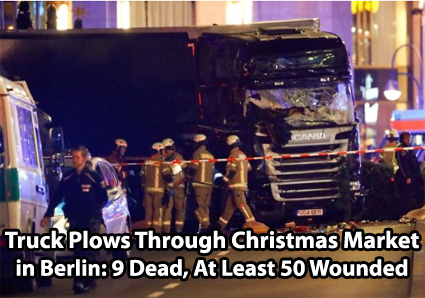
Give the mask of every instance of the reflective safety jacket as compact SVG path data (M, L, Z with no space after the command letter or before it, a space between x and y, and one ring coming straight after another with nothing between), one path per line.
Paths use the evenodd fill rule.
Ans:
M165 158L165 162L172 162L168 164L164 164L162 172L165 180L167 183L168 187L173 188L177 187L184 188L185 176L183 169L187 167L187 163L178 163L180 161L184 160L182 155L174 151L171 155ZM172 183L167 181L172 180ZM171 163L176 161L177 163Z
M163 157L158 153L153 155L150 159L146 161L144 166L142 169L142 177L143 175L145 193L164 193L164 181L162 171L163 165L160 163L163 161Z
M380 154L380 157L384 163L385 164L388 166L393 168L394 173L397 171L398 167L397 160L396 162L395 152L384 152ZM383 147L385 149L396 148L398 143L394 142L393 143L389 143Z
M229 188L237 189L245 191L248 189L248 173L251 169L249 162L245 160L241 161L228 161L226 168L226 174L225 176L228 180ZM232 149L230 153L229 158L246 158L246 155L237 147Z
M210 159L214 159L214 156L207 150L205 145L202 145L193 153L192 160L195 161L190 164L190 168L193 169L194 173L192 179L192 185L195 187L199 187L212 188L213 180L214 162L195 162L198 160Z

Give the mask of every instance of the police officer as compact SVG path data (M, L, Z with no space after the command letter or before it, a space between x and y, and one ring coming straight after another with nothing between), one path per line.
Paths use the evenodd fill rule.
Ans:
M400 191L401 209L402 214L406 214L409 210L421 208L424 204L425 200L424 186L424 182L421 176L419 163L413 150L405 150L396 152L396 157L399 167L396 173L396 181ZM397 148L409 147L411 143L411 134L404 130L400 135L400 144Z
M183 159L182 155L176 152L174 142L171 138L165 138L162 142L164 149L164 160L171 163L164 165L163 170L164 179L169 190L169 198L164 207L163 224L163 233L169 233L171 229L171 220L173 207L175 208L176 216L175 224L177 233L181 233L183 230L185 217L186 203L184 184L185 178L184 170L188 165L185 163L180 163Z
M48 208L40 224L43 228L48 224L49 220L54 214L54 210L64 198L65 202L64 211L65 216L69 221L71 229L89 229L90 233L100 233L101 227L103 223L102 214L102 209L108 200L107 192L104 181L100 175L93 171L89 170L86 166L89 156L89 152L84 146L80 146L72 151L72 159L74 169L64 174L54 198L49 202ZM73 288L76 294L88 291L90 288L95 286L95 279L91 278L75 278ZM74 252L75 257L84 257L91 261L96 261L97 253L94 251L83 250L78 246Z
M245 219L245 222L254 222L255 219L246 201L245 193L248 189L248 173L251 169L249 162L245 160L236 160L234 159L246 158L245 154L240 150L241 142L238 136L232 135L227 138L227 143L231 149L229 157L230 161L227 162L226 173L223 180L228 184L229 188L226 199L225 209L218 222L223 230L228 223L236 209L238 207Z
M393 174L397 171L398 167L395 157L395 152L393 151L391 152L384 152L380 154L380 159L382 163L383 163L392 169L393 173ZM388 132L386 139L387 137L388 143L382 148L386 149L390 149L395 148L398 146L397 140L398 138L398 134L396 130L393 129Z
M210 208L213 179L214 163L210 162L196 162L199 160L214 159L214 156L206 149L207 137L203 134L197 134L193 139L196 150L193 154L192 158L192 162L189 167L187 172L189 177L192 181L198 207L195 213L200 225L200 233L206 232L210 225L210 221L209 210Z
M153 227L157 233L161 233L162 229L161 225L162 209L162 201L164 194L164 183L162 171L162 166L163 158L160 151L164 148L161 142L157 142L152 145L152 148L155 152L148 161L146 161L145 165L142 169L142 175L144 190L144 205L146 213L146 219L148 228Z

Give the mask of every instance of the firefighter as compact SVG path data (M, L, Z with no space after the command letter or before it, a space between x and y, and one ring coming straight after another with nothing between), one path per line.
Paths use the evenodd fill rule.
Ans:
M400 191L401 209L402 214L406 214L409 210L421 208L424 204L425 200L424 186L424 182L421 175L419 163L413 150L405 150L396 152L396 158L399 166L395 178ZM409 147L412 139L410 132L405 131L400 134L400 144L397 148Z
M185 217L186 201L184 183L186 178L184 171L187 166L187 163L180 163L184 158L176 151L174 142L171 138L167 138L162 141L165 162L171 162L164 165L162 173L168 189L168 195L165 196L163 220L163 233L170 233L171 229L171 220L173 207L176 212L175 228L177 233L181 233L183 230Z
M115 142L116 147L106 159L108 161L111 163L116 164L126 163L126 159L125 156L128 146L127 142L123 139L119 138L121 139L116 139ZM116 170L119 176L120 181L126 184L125 182L124 182L127 177L126 171L125 171L124 167L123 167L119 165L113 165Z
M393 151L391 152L384 152L380 154L380 159L382 163L383 163L392 169L393 173L393 174L397 171L398 167L395 157L395 152ZM387 149L396 148L398 145L397 141L398 137L398 132L393 129L388 132L386 137L388 141L388 144L387 144L382 148Z
M210 225L210 219L209 212L211 200L211 195L213 182L214 162L195 162L199 160L214 159L214 156L206 149L207 141L207 137L203 134L197 134L193 139L196 150L193 154L192 161L196 161L191 163L187 171L188 177L192 182L198 207L195 213L200 225L200 233L206 232Z
M49 223L49 219L54 215L54 210L64 198L65 204L63 209L65 217L69 220L71 229L88 229L91 234L95 233L97 234L101 232L101 226L103 225L102 210L108 200L107 192L104 181L98 173L87 168L86 163L89 157L88 151L84 146L80 146L72 151L72 159L74 169L64 174L62 179L59 184L58 189L55 195L49 203L48 208L43 218L40 223L41 227L45 227ZM86 292L96 285L95 279L91 278L74 278L73 290L76 294ZM97 252L89 250L82 250L79 245L74 252L75 257L83 257L92 262L96 262L97 256Z
M226 168L226 173L223 180L228 184L228 192L226 198L225 209L218 222L221 228L224 229L228 223L236 209L239 208L245 219L245 222L255 222L255 219L246 201L245 193L248 189L248 172L252 168L247 160L234 160L241 158L246 158L245 154L240 150L241 142L238 136L234 135L230 135L227 139L227 144L231 149L229 157L230 161L228 161Z
M148 228L153 227L157 233L161 233L161 229L162 205L162 201L164 194L164 182L162 174L162 164L163 158L161 154L163 147L162 143L158 142L152 145L152 148L155 152L148 161L146 161L145 165L142 169L142 187L144 187L144 205L146 213L146 219Z
M121 165L124 163L127 163L126 154L128 147L126 140L120 138L115 140L115 147L111 154L106 158L109 162L113 164L123 188L125 189L127 196L128 209L129 209L132 221L138 221L144 218L144 211L141 193L141 189L140 176L135 174L137 173L134 170L126 166Z

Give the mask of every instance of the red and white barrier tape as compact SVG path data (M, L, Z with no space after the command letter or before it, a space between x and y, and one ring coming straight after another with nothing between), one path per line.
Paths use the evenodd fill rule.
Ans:
M388 148L379 149L363 150L350 151L332 152L315 153L297 154L291 154L275 155L260 157L233 158L206 159L196 160L186 160L180 161L178 160L170 162L155 162L155 164L187 164L205 162L212 162L214 163L219 162L242 161L262 160L279 159L303 158L314 157L342 156L351 155L359 155L371 153L379 153L394 152L425 149L425 146L416 146L412 147ZM118 163L112 164L118 166L140 166L145 164L145 162L140 163Z

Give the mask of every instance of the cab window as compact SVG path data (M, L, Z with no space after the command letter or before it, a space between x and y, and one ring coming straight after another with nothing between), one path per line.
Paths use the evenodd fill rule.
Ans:
M21 143L23 159L24 164L29 166L36 167L38 166L37 159L36 141L35 137L31 111L20 106L16 106L18 118Z

